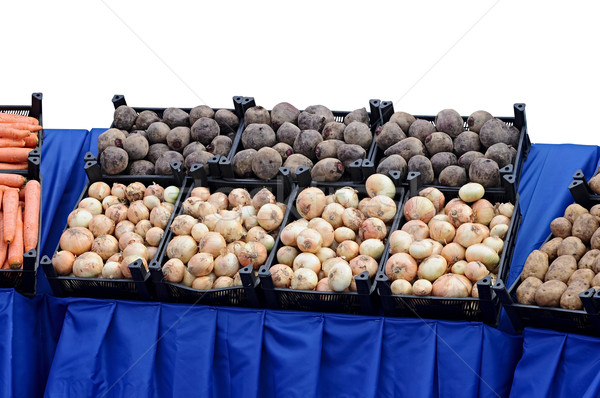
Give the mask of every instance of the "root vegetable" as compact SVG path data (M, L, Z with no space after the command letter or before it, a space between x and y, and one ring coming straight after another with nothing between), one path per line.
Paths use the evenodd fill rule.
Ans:
M484 226L480 224L472 223L464 223L457 228L455 237L454 241L458 243L463 247L467 248L475 244L481 243L485 238L489 236L489 230Z
M414 156L419 155L425 156L426 152L425 153L426 149L423 143L418 139L413 137L409 137L393 145L383 152L385 156L389 156L395 154L402 156L407 162Z
M394 154L386 157L380 161L376 170L377 173L389 176L391 171L399 171L402 179L406 178L408 167L407 163L402 156Z
M417 264L414 258L410 255L406 253L397 253L391 256L390 256L386 263L385 271L386 275L389 279L393 281L397 279L404 279L410 282L415 279L417 272Z
M422 184L432 184L435 177L432 164L429 158L423 155L417 154L408 159L408 172L418 172L421 174Z
M258 211L256 216L259 223L261 227L268 231L272 231L278 228L282 224L284 214L280 207L275 204L270 204L270 203L262 206Z
M254 269L258 269L265 262L267 258L267 250L263 244L259 242L247 242L240 251L238 258L240 265L243 267L250 265L252 265Z
M289 288L291 283L292 275L293 277L294 272L288 265L282 264L276 264L269 269L273 281L273 285L277 288Z
M359 232L358 231L361 225L365 221L365 217L357 208L346 208L342 214L342 219L344 226L345 226L351 229L355 232Z
M238 260L235 254L231 253L220 254L214 261L213 269L216 276L225 276L234 277L240 268Z
M80 227L87 228L90 222L94 216L86 209L79 208L72 211L69 215L67 221L67 225L72 228L75 227Z
M334 240L338 243L340 243L346 240L351 240L351 241L356 239L356 233L351 229L347 227L341 227L334 230Z
M422 142L424 142L427 136L436 131L434 125L430 122L426 120L421 119L417 119L409 126L408 133L409 137L413 137L420 140Z
M177 258L186 263L197 253L198 247L194 239L190 236L175 236L168 244L166 253L169 258ZM225 247L224 243L222 247Z
M75 256L70 252L65 250L61 250L54 254L52 260L52 264L54 268L58 275L67 275L71 273L73 269L73 264L75 260Z
M473 213L473 222L481 224L487 226L491 221L494 217L494 206L490 202L485 199L480 199L475 201L471 206Z
M389 238L390 250L391 254L402 253L408 253L410 245L413 241L413 239L410 234L406 232L401 230L397 230L392 233Z
M362 254L350 260L349 265L354 276L358 275L366 271L368 271L370 278L376 275L378 267L378 263L372 256Z
M447 262L445 258L439 255L433 255L428 257L421 262L418 267L417 275L419 279L425 279L431 282L435 281L439 277L446 273L447 267Z
M304 252L317 253L321 248L323 242L321 236L318 231L313 229L307 228L300 232L297 236L296 242L299 249Z
M334 291L341 292L348 288L353 278L352 270L349 265L341 263L336 263L329 271L328 276L328 280L330 288Z
M398 279L394 281L393 281L390 286L392 294L397 295L411 295L413 291L413 286L407 281L403 279Z
M316 161L317 160L315 152L317 145L324 140L318 130L310 129L306 129L308 130L303 130L297 135L295 140L293 146L294 153L304 155L312 161Z
M233 282L233 278L226 276L221 276L216 279L213 284L212 289L218 289L227 288L233 286L234 280Z
M387 223L392 220L395 216L397 211L397 207L395 203L392 199L387 196L383 195L377 195L369 200L368 204L365 209L367 217L373 217L378 218Z
M377 145L380 149L384 151L396 143L406 138L406 136L404 132L398 124L392 121L389 121L383 125L381 129L378 129L376 136L376 141Z
M107 261L110 257L119 252L119 243L117 239L111 235L105 234L107 235L101 235L97 237L94 240L91 247L91 251L95 252L101 257L103 261Z
M486 266L488 270L492 271L499 263L499 257L497 252L493 249L483 244L479 243L470 246L466 249L465 256L467 262L478 261L482 262Z
M380 259L383 253L385 246L381 240L377 239L367 239L362 242L359 247L359 253L362 255L366 255L378 260Z
M314 290L318 282L318 277L316 273L310 269L306 268L300 268L295 270L293 275L291 279L290 288L297 290Z
M75 260L73 264L73 272L76 277L91 278L97 278L102 274L103 262L102 258L96 253L92 252L86 252L79 255Z
M75 227L66 229L61 236L59 245L62 250L65 250L77 256L83 254L91 249L94 239L92 232L85 228L81 227Z
M336 249L336 254L344 260L349 261L359 255L359 244L356 242L351 240L347 240L340 243Z
M412 243L409 248L409 254L417 260L422 260L432 255L433 253L433 245L430 241L425 239L425 240L416 241Z
M288 265L286 266L290 266L292 265L294 260L300 252L295 248L290 246L283 246L278 250L276 254L278 263Z
M401 230L407 232L412 238L412 239L416 241L428 238L430 234L429 233L429 229L427 225L423 221L419 220L411 220L406 223L402 226Z
M266 147L261 147L258 151L252 162L252 170L257 177L264 180L269 180L275 177L283 163L282 159L278 152L272 148Z
M430 200L425 197L420 196L416 196L409 199L406 203L404 207L404 215L407 220L419 220L427 223L435 216L436 212L435 208L433 204Z
M387 235L387 229L384 222L379 219L374 217L370 217L361 224L359 228L359 236L361 240L372 239L378 239L383 240Z
M433 283L432 295L442 297L469 297L472 290L472 284L468 278L463 275L455 274L444 274Z
M464 131L455 138L453 144L453 148L456 155L460 157L468 152L474 151L479 152L481 149L481 143L478 134L472 131Z
M110 261L105 263L102 269L101 277L107 279L122 279L123 277L123 273L122 275L120 263L114 261Z
M480 158L473 160L469 167L469 177L471 181L479 183L485 187L494 187L500 185L500 176L498 164L493 160L485 158Z
M296 200L296 206L298 211L302 217L308 220L320 216L324 210L326 201L324 192L318 188L311 187L303 190L298 196Z

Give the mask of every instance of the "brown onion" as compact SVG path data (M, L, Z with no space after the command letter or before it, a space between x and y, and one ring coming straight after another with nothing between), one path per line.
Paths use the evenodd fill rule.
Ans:
M231 286L243 286L242 280L240 275L237 271L233 278L233 285Z
M248 216L243 222L244 226L247 230L257 226L259 226L258 220L257 216L253 215L252 216Z
M372 198L378 195L384 195L390 198L394 198L396 191L396 187L393 181L387 176L383 174L373 174L366 179L365 185L368 195Z
M134 243L144 243L144 239L140 236L134 232L125 232L119 239L119 246L121 250L124 250L129 244Z
M369 256L376 260L380 259L383 253L385 246L381 240L377 239L369 239L362 241L359 247L359 254Z
M102 272L103 262L102 258L96 253L92 252L85 252L78 256L75 260L73 264L73 272L76 277L91 278L95 278L100 276Z
M401 230L406 232L415 240L420 240L428 238L430 234L428 226L423 221L419 220L412 220L407 222L402 226Z
M277 264L270 267L269 271L270 271L273 284L276 288L289 288L291 281L292 276L294 272L288 265L284 264Z
M71 252L64 250L56 252L52 259L52 264L54 268L58 275L67 275L71 273L73 269L73 264L75 260L75 256Z
M386 276L392 281L399 279L404 279L410 282L417 276L417 263L413 257L406 253L397 253L391 256L390 256L386 263L385 270Z
M225 210L229 207L229 203L227 195L221 192L216 192L212 194L211 194L207 201L209 203L213 205L216 209L221 210Z
M473 223L464 223L457 228L456 233L454 240L457 243L466 248L474 244L481 243L489 234L487 227L481 224Z
M437 255L441 255L441 253L443 249L444 246L440 243L434 240L428 238L428 239L425 240L429 241L433 246L432 255L436 254Z
M208 253L197 253L191 256L187 264L187 268L190 273L196 277L205 276L209 274L213 271L214 263L214 258L212 254Z
M99 181L91 184L88 189L88 196L96 199L101 201L111 193L111 189L109 185L104 182Z
M241 250L238 256L239 263L243 267L250 265L255 269L257 269L266 261L267 257L267 250L263 244L259 242L247 242Z
M88 226L88 228L92 233L96 237L107 234L113 234L115 227L115 223L109 218L104 215L100 214L93 217Z
M236 255L238 258L246 242L242 241L234 241L236 242L229 243L226 247L226 252L232 253Z
M202 290L209 290L213 288L213 286L214 280L211 278L207 276L203 276L193 279L193 280L190 285L193 289ZM184 281L185 283L185 278Z
M153 246L148 246L148 245L146 246L148 253L148 261L150 261L156 257L158 250L158 248Z
M181 283L185 286L189 287L193 287L192 286L196 279L201 279L199 278L195 278L192 274L188 272L186 267L186 269L184 272L184 277ZM213 280L208 277L200 277L210 279L210 286L212 286L212 284Z
M327 260L321 265L321 269L325 277L329 275L328 274L330 270L335 264L339 263L343 263L349 265L347 261L340 257L335 257Z
M352 259L349 263L350 268L351 267L353 275L358 275L367 270L370 278L374 277L376 273L378 268L378 264L376 260L372 257L367 255L362 255L362 254Z
M299 290L314 290L318 282L318 278L316 273L312 270L308 268L300 268L295 270L292 276L290 286L292 289Z
M190 196L199 198L203 201L207 201L209 199L210 195L210 191L208 188L204 187L196 187L191 191Z
M365 221L365 217L357 208L346 208L342 214L342 219L344 226L351 229L356 232L358 231L361 225Z
M431 282L435 281L439 277L446 273L447 267L447 262L443 256L437 255L433 255L423 260L419 265L417 275L421 279L425 279Z
M495 214L494 213L494 207L488 200L484 199L480 199L472 204L473 218L473 222L488 226Z
M175 208L173 203L165 202L161 202L161 205L159 205L167 210L168 210L169 214L173 213L173 212Z
M77 208L70 213L67 220L67 225L72 228L75 227L82 227L87 228L90 222L94 216L87 210L81 208Z
M125 200L126 196L126 186L123 184L117 183L113 183L113 185L111 189L111 195L115 196L121 200Z
M276 255L278 263L290 266L292 265L294 260L299 253L297 249L291 246L283 246L277 251Z
M91 250L96 253L101 257L103 261L107 261L110 257L119 252L119 245L117 240L114 236L110 235L100 235L94 239Z
M371 217L363 221L359 229L359 236L361 240L372 239L384 239L387 234L387 229L384 222L376 217Z
M164 230L167 226L171 215L171 212L163 206L159 206L154 208L150 213L150 221L154 227L158 227Z
M254 207L250 205L245 205L247 206L242 206L240 213L241 214L242 222L245 222L247 218L252 216L256 216L257 212L257 211Z
M225 238L220 234L216 232L208 232L203 236L198 244L199 251L205 253L209 253L216 257L220 254L223 249L225 249L227 244ZM190 237L192 241L196 242L195 241Z
M329 281L327 277L320 278L314 291L323 291L321 292L328 291L332 291L332 290L329 285Z
M341 205L345 208L357 208L359 201L358 196L356 190L350 187L345 187L340 189L336 190L335 194L335 201Z
M214 231L216 224L221 218L222 217L217 214L210 214L202 218L202 222L206 225L209 230L210 231Z
M146 189L146 188L143 183L138 182L134 182L130 184L129 184L126 189L125 191L125 195L127 199L130 203L138 200L142 200L144 196Z
M358 243L350 240L342 241L338 246L336 250L336 254L340 257L347 261L349 261L359 255L359 250L360 248Z
M446 214L449 218L450 223L456 228L465 223L470 223L474 220L473 212L470 206L464 203L455 203L448 211L448 205L446 208Z
M144 197L153 196L157 197L160 201L164 201L164 188L161 186L157 184L150 184L146 189L144 193Z
M78 206L78 208L87 210L88 211L93 215L95 215L102 214L103 210L103 207L101 202L94 198L88 197L81 200Z
M226 253L218 256L214 261L214 272L216 276L225 276L234 277L240 268L238 260L235 254L231 253Z
M433 287L432 283L428 280L424 279L417 279L419 280L415 281L412 287L412 292L414 295L423 296L427 296L431 294Z
M322 246L326 247L330 246L333 241L335 236L334 234L334 230L333 226L323 219L319 217L311 219L308 225L308 228L315 230L321 235L322 241Z
M411 295L412 293L412 285L407 281L403 279L397 279L392 282L390 286L392 294L397 295Z
M121 253L119 252L110 257L107 261L108 262L112 261L120 263L121 262L123 258Z
M153 227L147 231L146 234L145 239L148 244L155 247L158 247L164 235L164 230L158 227Z
M168 258L177 258L186 263L197 253L198 247L195 241L192 237L188 236L175 236L168 244L166 252ZM223 243L223 247L225 246Z
M346 240L355 240L356 238L356 233L351 229L347 227L340 227L334 230L334 240L338 243L340 243Z
M183 262L178 259L174 258L170 259L163 265L162 270L164 277L168 282L179 283L183 281L184 276L186 268Z
M452 241L455 237L456 230L449 222L443 221L436 221L432 220L429 224L429 232L431 239L446 245L447 243Z
M358 205L358 210L362 213L366 215L369 204L371 198L370 197L366 197L361 200L360 201Z
M487 267L482 263L478 261L468 262L464 270L464 274L467 278L473 282L476 282L485 277L489 274Z
M402 253L400 252L408 253L410 245L413 241L412 236L408 232L400 230L396 230L391 234L389 238L390 250L391 254Z
M436 210L433 204L430 200L425 197L417 196L411 198L405 203L404 210L404 215L407 220L420 220L427 224L435 215Z
M75 228L70 228L64 231L60 239L59 245L62 250L68 251L77 256L89 251L92 246L94 238L93 234L88 229L81 227L73 227Z
M218 289L227 288L233 286L233 278L226 276L221 276L216 279L213 284L212 289Z
M329 287L333 290L331 291L341 292L347 289L350 285L353 278L352 270L349 265L341 263L336 263L329 271L328 275L328 279Z
M326 261L331 258L335 258L337 255L335 251L328 247L322 247L316 254L316 255L321 263L322 264Z
M245 232L244 228L238 220L228 217L222 218L215 223L214 232L221 234L225 239L225 241L229 243L239 240L244 236Z
M120 223L119 222L127 219L127 213L128 209L126 205L120 204L116 204L107 208L105 212L105 215L109 218L116 224Z
M281 208L275 204L264 204L258 211L256 216L258 220L259 225L268 231L272 231L279 227L282 223L284 214Z
M431 201L434 206L436 213L438 213L444 209L445 201L445 197L443 193L436 188L430 187L424 189L419 192L419 196L425 197Z
M514 210L514 206L512 203L506 202L508 203L503 203L499 205L497 210L499 214L509 218L513 218L512 217Z
M297 255L293 262L292 267L294 271L300 268L308 268L317 273L321 270L321 263L316 255L312 253L305 252Z
M299 214L304 218L308 220L316 217L320 217L325 207L326 203L325 195L321 189L312 187L302 190L298 195L296 201L296 207Z
M125 257L133 256L137 256L147 261L148 259L148 251L146 247L146 246L141 243L136 242L130 244L123 250L122 255L125 259Z
M409 250L409 254L417 260L421 260L427 258L433 254L433 245L431 241L425 240L415 241L410 245Z
M318 252L321 248L323 242L321 236L318 231L314 230L315 229L306 228L299 233L296 240L297 246L301 251L306 252L314 253Z
M129 279L133 278L131 272L129 268L129 265L139 259L140 259L142 263L146 269L147 270L148 268L146 260L138 256L131 256L127 257L123 257L123 258L120 264L120 269L122 274L124 278Z
M266 204L276 204L276 199L272 192L266 188L262 188L259 192L254 195L251 202L254 208L258 210Z
M452 273L443 275L434 282L432 292L433 296L446 297L469 297L472 289L472 284L469 279L462 275Z
M121 239L120 238L124 233L129 232L135 232L135 224L134 224L128 220L123 220L118 223L115 227L114 234L117 239Z
M152 228L152 225L149 220L142 220L136 224L134 232L135 232L143 238L145 238L147 231Z
M280 237L281 242L285 245L290 246L296 246L296 241L298 234L302 231L308 227L296 221L287 225L281 230Z
M105 210L112 205L121 203L119 199L115 196L111 195L107 195L102 201L102 206L104 210Z
M497 225L503 224L508 225L509 225L511 219L503 215L497 215L490 221L489 228L492 229Z
M457 274L464 275L465 270L466 266L468 263L464 260L460 260L458 261L452 265L451 270L452 273Z
M395 217L397 209L396 203L390 198L384 195L379 195L370 199L366 207L366 217L375 217L380 219L386 223L390 221Z
M107 279L123 279L123 275L121 269L120 263L112 261L110 262L106 262L103 267L101 277Z
M249 193L246 189L240 188L235 188L228 194L228 202L229 206L233 207L240 206L244 206L251 203L251 198Z
M454 242L446 245L442 250L441 254L446 260L449 265L456 263L457 261L464 260L465 256L465 248L459 244Z

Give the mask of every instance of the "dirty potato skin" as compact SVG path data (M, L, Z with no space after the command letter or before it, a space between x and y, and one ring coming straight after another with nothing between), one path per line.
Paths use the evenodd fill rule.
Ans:
M559 307L561 297L567 289L567 285L563 282L558 280L551 280L546 282L545 282L536 290L535 297L535 301L537 305L547 307Z
M573 224L572 229L572 235L578 238L585 244L589 244L590 241L593 235L600 225L595 216L589 213L585 213L576 218Z
M314 181L325 182L335 181L339 180L342 176L344 172L344 167L341 161L337 159L332 158L329 158L318 161L311 170L311 177Z
M525 279L519 286L516 291L516 295L518 303L526 305L535 305L535 292L543 283L540 279L530 276Z
M571 222L564 217L558 217L551 221L550 228L552 233L555 237L566 238L571 236L571 231L572 227Z
M523 281L529 277L534 277L538 279L543 280L547 271L549 267L548 255L544 252L540 250L533 250L529 255L524 265L521 277Z
M557 255L558 248L562 242L563 239L559 237L556 237L543 244L540 250L548 255L548 260L551 262L555 260L557 258L558 254Z
M577 262L573 256L567 255L562 255L553 261L548 270L544 278L544 281L557 280L567 283L572 274L577 270Z

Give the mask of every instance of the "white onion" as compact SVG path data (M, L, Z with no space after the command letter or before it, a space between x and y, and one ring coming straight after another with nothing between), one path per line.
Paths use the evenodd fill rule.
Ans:
M282 223L284 214L280 207L275 204L264 204L258 211L256 216L258 220L259 225L268 231L272 231L279 227Z
M337 254L336 253L335 251L328 247L322 247L316 254L316 255L319 259L319 260L322 264L326 261L331 258L335 258Z
M174 258L175 259L170 259L163 265L162 270L163 274L165 278L168 282L178 283L182 282L185 274L186 269L185 266L181 260Z
M290 266L292 265L294 260L299 253L297 249L291 246L282 246L276 253L278 263Z
M318 278L316 273L312 270L308 268L299 268L294 271L291 281L290 288L297 290L314 290L318 282Z
M426 258L432 255L433 251L433 245L430 241L426 240L419 241L415 241L410 245L409 249L409 253L413 258L417 260L421 260Z
M476 244L471 246L466 249L465 257L467 262L478 261L482 262L491 272L499 262L499 257L497 252L493 249L483 244Z
M468 262L464 270L464 274L467 278L473 282L476 282L485 277L490 273L484 264L478 261Z
M440 243L436 241L429 238L425 240L429 241L432 245L433 247L432 252L432 256L433 254L437 255L441 255L441 253L443 249L444 246Z
M452 265L451 270L452 273L457 274L464 275L465 269L467 264L468 264L465 260L461 260L459 261L458 261Z
M102 278L109 279L122 279L123 277L120 266L120 263L114 261L110 261L105 263L102 269L102 275L101 273Z
M407 281L403 279L397 279L392 282L390 287L391 289L392 294L397 295L408 295L412 294L412 285Z
M114 232L115 224L111 219L102 214L100 214L93 217L89 223L88 228L96 238L101 235L111 234Z
M336 257L326 260L322 265L322 271L325 277L326 277L333 266L338 263L342 263L348 265L349 265L349 263L340 257Z
M134 232L125 232L119 239L119 246L121 250L124 250L129 244L134 243L144 243L144 239L140 236Z
M75 256L71 252L64 250L56 252L52 259L52 264L58 275L67 275L71 273L73 268L73 264L75 260Z
M402 226L401 230L407 232L415 241L424 239L428 238L430 234L428 226L423 221L419 220L412 220L407 222Z
M64 231L60 239L59 245L62 250L68 251L77 256L89 251L92 246L94 238L93 234L88 229L81 227L73 227L75 228L70 228Z
M427 296L431 294L433 287L432 283L428 280L424 279L417 279L412 286L412 292L414 295L423 296Z
M243 206L241 209L241 215L243 223L245 221L246 221L247 218L251 216L256 216L257 212L257 210L251 205L246 205L248 206Z
M394 219L397 209L396 203L390 198L384 195L378 195L370 199L370 200L366 206L366 217L375 217L380 219L385 222L388 222Z
M499 214L509 218L513 218L512 217L514 210L514 205L511 203L506 202L508 203L503 203L498 206L498 210Z
M99 181L91 184L88 189L88 196L96 199L101 201L111 193L111 189L109 185L104 182Z
M495 214L494 211L494 206L490 202L485 199L480 199L475 202L471 205L473 212L473 222L482 224L487 226L493 218Z
M474 202L482 198L485 193L485 188L481 184L472 182L464 185L460 188L459 192L459 196L464 202L469 203Z
M334 238L336 242L340 243L346 240L355 240L356 238L356 233L351 229L347 227L340 227L334 230Z
M416 196L411 198L405 203L404 210L404 215L407 220L420 220L427 224L436 214L436 210L432 202L427 197Z
M298 234L296 240L298 248L299 249L304 252L316 253L321 249L323 241L320 233L314 229L306 228Z
M391 256L390 256L386 263L385 272L387 277L392 281L398 279L404 279L410 282L416 277L417 273L417 264L414 258L410 255L406 253L397 253Z
M273 284L276 288L289 288L294 271L287 265L283 264L277 264L270 267L269 271L270 271Z
M391 254L402 253L408 253L410 245L413 241L412 236L408 232L400 230L396 230L390 235L389 240L390 250Z
M446 245L442 250L441 254L446 260L449 265L456 263L457 261L464 260L465 256L465 248L455 242L453 242Z
M208 253L195 253L190 259L187 263L187 269L190 273L196 277L205 276L209 274L213 271L214 265L214 258L212 254Z
M209 253L213 255L213 257L217 257L226 246L227 244L223 236L216 232L207 232L201 239L198 245L198 251L205 253ZM189 237L194 243L195 241L193 238Z
M82 227L87 228L89 224L93 217L93 215L86 209L79 208L72 211L69 215L67 221L67 225L72 228L75 227Z
M388 176L381 174L373 174L366 179L365 185L368 195L372 198L378 195L384 195L388 197L393 199L396 193L396 187L394 183Z
M308 228L316 230L321 236L322 240L322 246L326 247L330 246L334 239L334 230L333 226L323 219L319 217L311 219L308 225Z
M489 234L487 227L481 224L473 223L464 223L458 227L454 240L457 243L466 248L475 244L481 243Z
M99 277L102 273L103 262L101 257L97 254L93 252L85 252L78 256L75 260L73 264L73 272L76 277L90 278L94 278Z
M348 288L353 278L352 270L351 270L350 266L342 263L337 263L329 270L328 277L329 286L332 290L337 292L341 292Z
M350 208L348 207L357 208L359 201L357 193L355 189L348 187L343 188L339 189L335 192L335 201L341 205L345 208Z
M497 237L503 239L506 235L508 231L509 226L505 224L498 224L491 229L490 234L491 237Z
M190 196L195 197L202 199L200 200L205 201L210 197L210 191L208 188L204 187L196 187L191 191Z
M197 244L193 238L189 236L175 236L168 244L167 248L166 253L169 258L176 258L180 259L183 263L187 263L191 258L191 257L197 253L198 249Z
M237 258L235 254L231 253L226 253L218 256L214 261L214 272L216 276L226 276L233 277L238 272L239 268L239 263Z
M377 239L367 239L360 244L359 249L359 254L369 256L376 260L380 259L383 253L385 246L381 240Z
M508 225L510 222L510 218L507 217L502 215L497 215L490 221L489 228L492 229L495 227L495 226L504 224L508 226Z
M175 203L179 195L180 189L174 186L168 186L168 187L164 189L164 191L163 196L164 194L163 201L170 203Z
M145 239L148 244L155 247L158 247L164 235L164 231L160 228L156 227L151 227L146 233Z
M376 260L370 256L361 254L350 261L349 265L352 270L352 275L358 275L363 272L368 271L370 278L374 277L376 272L378 268L378 264Z
M436 188L431 187L423 189L419 193L419 195L428 199L433 203L436 213L440 212L444 208L445 202L445 197L443 193Z
M308 268L312 270L316 275L321 269L321 263L316 255L312 253L308 253L304 252L306 253L301 253L297 255L293 261L292 269L295 271L301 268Z
M103 210L103 207L101 202L94 198L88 197L81 200L78 206L78 208L87 210L88 211L93 215L95 215L102 214Z
M342 242L338 246L336 250L336 254L340 257L347 261L349 261L358 255L359 255L359 245L356 241L347 240Z
M325 207L326 203L325 195L321 189L312 187L302 190L298 195L296 201L296 207L299 214L304 218L308 220L316 217L320 217Z
M455 274L444 274L433 283L433 288L432 292L434 296L445 297L469 297L472 289L472 284L468 278L463 275Z
M497 236L493 236L491 230L491 236L487 238L483 241L483 244L490 247L496 251L497 253L501 253L504 247L504 242L501 238Z
M445 221L435 221L432 219L428 225L430 237L434 240L443 244L446 244L452 241L455 237L456 229L449 222Z
M439 277L446 273L447 267L447 262L443 256L437 255L432 255L422 261L418 267L418 271L417 274L420 279L426 279L431 282L435 281Z

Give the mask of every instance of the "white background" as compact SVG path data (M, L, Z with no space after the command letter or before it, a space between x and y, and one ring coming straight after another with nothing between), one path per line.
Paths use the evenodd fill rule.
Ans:
M110 0L78 1L3 1L0 29L3 45L0 67L0 104L29 104L31 92L43 91L44 125L48 128L79 128L108 127L112 121L112 94L125 94L129 106L190 107L205 103L213 107L232 107L232 95L254 96L257 103L271 109L278 102L287 101L301 109L316 102L337 110L351 110L368 105L368 99L393 100L395 109L417 114L435 114L443 108L453 108L465 115L482 108L497 116L512 116L514 102L525 102L530 136L533 142L599 144L598 126L600 6L595 2L447 1L394 2L366 1L329 2L321 1L284 2L230 1L124 1Z

